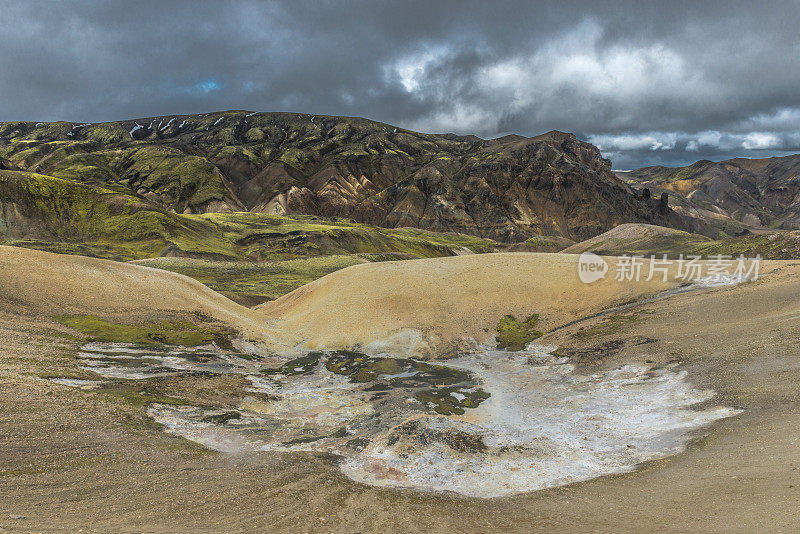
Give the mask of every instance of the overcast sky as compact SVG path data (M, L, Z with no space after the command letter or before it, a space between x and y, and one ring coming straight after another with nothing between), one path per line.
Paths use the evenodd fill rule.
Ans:
M465 1L265 2L73 1L0 0L0 120L64 120L88 122L233 109L361 116L424 132L474 134L487 138L513 133L530 136L554 129L573 132L600 147L618 170L656 164L683 164L706 158L761 157L800 152L800 2L664 2L587 0L583 2Z

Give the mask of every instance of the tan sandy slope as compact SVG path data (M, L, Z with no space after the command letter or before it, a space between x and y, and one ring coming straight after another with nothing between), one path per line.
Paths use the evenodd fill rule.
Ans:
M309 347L332 347L375 344L378 348L405 345L419 338L418 349L420 353L446 351L455 343L466 338L484 341L493 336L498 320L505 314L515 314L520 320L533 313L540 313L540 328L547 330L613 306L649 296L674 286L674 281L663 282L661 275L647 282L649 263L644 263L641 282L615 281L617 259L607 258L609 269L606 278L586 285L578 277L578 255L535 253L499 253L492 254L358 265L337 271L258 308L281 329L298 333L306 339ZM375 343L392 337L397 343Z
M263 320L252 311L231 301L189 277L157 269L106 260L70 255L60 255L16 247L0 246L0 299L9 309L20 308L24 311L51 315L72 314L91 314L110 319L144 321L165 313L200 313L230 325L249 336L258 339L273 339L263 324Z

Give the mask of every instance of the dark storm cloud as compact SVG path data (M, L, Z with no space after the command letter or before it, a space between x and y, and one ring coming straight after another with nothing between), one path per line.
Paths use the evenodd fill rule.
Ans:
M798 2L559 2L487 1L318 2L41 2L0 2L0 120L53 120L96 121L228 109L279 110L363 116L422 131L472 133L487 137L513 133L533 135L552 129L571 131L599 145L620 169L655 163L679 164L705 158L772 155L800 151L800 43L797 28L800 10Z

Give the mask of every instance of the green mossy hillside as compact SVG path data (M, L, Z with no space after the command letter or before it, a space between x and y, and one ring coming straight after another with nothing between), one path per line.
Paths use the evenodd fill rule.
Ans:
M345 254L404 254L410 257L433 257L450 255L464 249L474 252L492 252L498 244L490 240L459 234L442 234L407 228L389 229L355 223L342 219L328 219L311 216L285 216L246 212L230 213L178 214L137 198L107 189L43 175L14 171L0 171L0 235L5 243L67 253L78 253L118 260L128 260L172 256L226 260L274 260Z
M536 234L586 238L608 229L616 220L679 223L636 196L612 175L599 150L569 134L551 132L535 137L510 136L489 140L451 134L425 134L361 118L291 113L257 113L233 110L195 115L171 115L97 124L68 123L0 122L0 167L62 178L137 198L174 213L225 213L243 211L347 217L360 222L391 228L412 227L490 237L505 243L521 243ZM535 183L536 195L527 190Z
M306 283L339 269L364 262L448 256L466 252L482 253L498 250L498 243L478 237L453 233L437 233L411 228L390 229L351 222L346 219L304 215L288 216L246 212L191 214L178 214L145 200L99 186L27 172L0 170L0 243L66 254L77 254L120 261L150 260L147 265L188 275L242 304L250 306L276 298Z
M103 187L116 192L150 199L163 207L178 212L204 212L214 200L244 210L253 206L243 206L238 197L237 187L271 165L281 170L276 183L261 185L272 195L311 176L332 161L360 160L388 156L399 159L432 161L443 154L464 154L478 149L473 141L414 132L360 118L304 115L292 113L249 113L242 110L196 115L168 116L98 124L11 122L0 123L0 135L4 140L0 157L18 169Z

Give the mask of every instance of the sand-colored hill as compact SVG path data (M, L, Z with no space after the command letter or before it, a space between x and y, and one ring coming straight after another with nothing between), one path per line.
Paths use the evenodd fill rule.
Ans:
M166 315L199 313L229 325L248 336L257 339L274 340L261 318L255 312L228 299L189 277L157 269L106 260L70 255L61 255L15 247L0 246L0 305L5 309L48 315L95 315L124 322L154 320Z
M336 347L360 345L364 349L398 349L402 346L432 356L441 355L466 338L484 341L493 337L498 320L507 313L523 318L534 313L540 314L540 326L547 330L612 306L649 296L676 285L673 281L664 282L656 276L650 283L646 281L649 263L645 263L641 282L615 282L616 259L608 258L609 270L605 279L586 285L578 279L578 255L537 253L501 253L435 259L358 265L337 271L258 308L279 330L294 332L305 338L308 347Z
M620 225L600 235L567 247L562 252L567 253L578 254L589 251L603 255L641 254L678 253L682 252L686 253L713 241L709 238L701 235L659 226L644 224L629 223Z
M0 298L10 306L50 315L91 314L123 322L148 320L170 313L186 314L201 313L231 326L251 339L263 341L279 352L300 344L308 348L362 348L376 351L392 349L430 358L445 355L465 339L492 340L498 320L508 313L522 318L540 313L540 326L544 331L613 306L643 298L676 285L674 281L662 282L659 277L646 283L647 265L641 282L615 282L614 277L616 260L608 257L609 269L605 279L586 285L579 280L577 255L525 253L488 254L356 265L327 275L255 310L241 306L188 277L144 266L9 247L0 247Z

